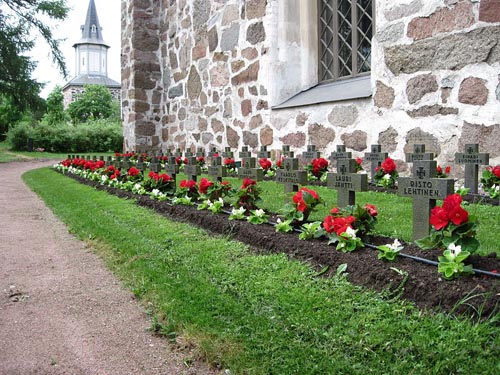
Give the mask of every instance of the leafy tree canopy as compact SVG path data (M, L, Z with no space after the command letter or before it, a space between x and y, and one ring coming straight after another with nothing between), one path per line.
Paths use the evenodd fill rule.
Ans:
M64 58L59 48L59 40L54 39L51 30L41 19L45 17L61 21L67 16L68 10L64 0L0 0L0 94L12 97L13 105L22 110L32 107L37 104L40 90L42 85L30 77L37 64L24 54L33 48L36 35L41 35L50 47L54 61L59 67L65 78L67 74Z
M43 119L50 125L52 125L64 122L66 119L66 115L64 109L64 96L62 90L60 86L55 86L49 95L47 99L47 107L46 114Z
M84 122L90 119L107 119L113 114L113 101L112 96L108 88L102 85L84 85L84 91L75 102L71 103L68 108L68 113L74 122Z

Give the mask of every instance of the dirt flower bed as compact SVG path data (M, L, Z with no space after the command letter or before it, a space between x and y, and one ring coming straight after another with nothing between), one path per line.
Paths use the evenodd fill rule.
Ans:
M138 205L149 208L171 219L186 222L203 228L212 233L224 235L248 244L254 252L259 254L276 253L286 253L290 258L308 262L318 271L318 277L328 277L334 275L339 265L347 264L347 277L350 282L382 293L385 298L390 299L399 297L414 302L419 308L448 312L454 314L479 315L483 318L487 318L500 311L500 282L498 278L481 275L463 276L451 281L444 280L435 267L400 256L395 262L385 262L377 259L377 251L366 247L351 253L343 253L328 245L326 240L299 241L297 233L277 233L272 225L254 225L244 221L229 221L226 214L214 214L206 210L200 211L193 206L173 205L166 201L161 202L152 199L148 196L140 196L115 188L102 186L98 183L89 181L76 176L71 176L79 181L123 198L135 199ZM487 271L500 270L500 259L494 254L485 257L472 254L468 259L468 263L472 264L473 268ZM437 250L423 251L414 244L404 244L403 253L436 261L443 251ZM366 242L375 245L387 244L393 240L382 237L369 237Z

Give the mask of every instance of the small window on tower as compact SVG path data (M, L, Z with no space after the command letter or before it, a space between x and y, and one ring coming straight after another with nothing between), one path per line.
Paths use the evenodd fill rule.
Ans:
M91 29L92 33L96 33L96 26L97 25L93 24Z

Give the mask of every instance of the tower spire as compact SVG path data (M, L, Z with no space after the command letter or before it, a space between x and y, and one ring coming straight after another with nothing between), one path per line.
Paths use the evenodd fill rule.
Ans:
M81 39L77 44L87 43L103 45L109 47L104 41L102 35L102 29L100 25L95 4L94 0L90 0L89 3L86 17L85 24L81 26L82 35Z

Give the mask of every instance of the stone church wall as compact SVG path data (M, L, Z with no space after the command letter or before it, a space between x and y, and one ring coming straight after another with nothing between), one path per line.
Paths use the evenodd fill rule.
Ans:
M371 98L333 102L281 109L272 108L299 92L316 84L317 38L314 7L311 0L171 0L127 0L122 3L123 24L122 63L125 148L130 149L166 149L204 146L208 150L210 146L240 148L244 144L255 150L262 145L277 151L284 144L290 144L297 153L304 151L307 144L314 144L327 156L339 144L343 144L358 157L369 150L370 144L378 143L398 161L400 170L405 170L404 153L409 152L414 143L425 143L427 151L435 152L441 165L451 164L457 151L462 151L465 143L479 143L481 152L489 152L493 163L500 163L500 2L493 0L382 0L376 1L376 34L373 39L371 85Z

